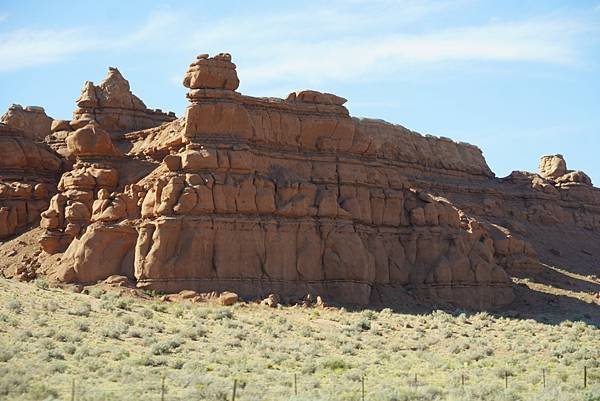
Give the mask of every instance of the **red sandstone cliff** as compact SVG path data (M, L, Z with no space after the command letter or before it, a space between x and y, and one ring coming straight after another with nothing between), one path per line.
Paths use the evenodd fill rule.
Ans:
M58 181L40 223L46 231L40 244L47 253L63 253L60 263L46 266L47 273L63 281L94 282L115 274L128 275L138 287L162 290L235 291L249 298L278 292L283 298L296 299L310 293L334 302L361 304L392 298L407 290L426 298L477 308L503 306L514 300L511 275L534 275L542 271L548 248L538 233L545 230L553 247L561 248L553 232L568 232L584 241L590 256L599 254L600 192L583 172L569 171L561 155L542 158L539 174L516 172L504 179L496 179L476 146L421 134L382 121L351 118L340 96L312 91L293 92L285 99L249 97L236 92L239 82L230 54L200 55L183 78L190 103L182 119L147 110L115 68L99 87L86 82L72 121L53 124L51 146L73 163Z

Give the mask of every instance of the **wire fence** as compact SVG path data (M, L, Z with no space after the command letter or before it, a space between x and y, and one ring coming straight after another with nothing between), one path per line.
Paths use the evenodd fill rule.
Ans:
M506 371L501 375L495 374L495 382L491 383L489 377L483 378L478 371L455 371L444 378L433 378L430 372L407 374L400 380L390 377L387 383L372 384L366 375L342 384L334 381L327 386L315 386L314 376L295 373L282 373L280 383L285 385L274 391L250 380L241 380L237 378L224 379L214 382L193 382L169 381L169 374L163 374L156 380L147 380L142 383L115 384L118 388L109 388L78 378L73 378L70 383L56 386L46 385L44 399L66 401L118 401L122 400L167 401L217 400L224 401L301 399L326 400L349 399L359 401L393 399L394 391L430 393L432 401L442 399L440 394L451 389L454 393L466 392L481 385L482 380L491 385L499 395L512 390L540 393L553 388L560 388L572 395L589 394L588 391L596 391L593 396L600 396L600 368L592 369L585 366L566 377L562 373L560 377L549 370L541 369L536 373L529 372L527 379L530 386L527 390L523 390L519 375ZM22 399L27 401L27 393L9 393L4 395L0 394L0 400ZM535 383L531 383L531 378L537 375ZM435 392L436 387L442 393ZM420 400L429 399L424 396Z

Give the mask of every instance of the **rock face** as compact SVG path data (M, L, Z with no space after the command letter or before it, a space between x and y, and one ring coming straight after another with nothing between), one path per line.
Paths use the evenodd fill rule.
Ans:
M1 117L0 121L5 124L18 129L22 131L24 136L35 141L43 141L51 132L51 126L53 122L53 119L46 115L44 108L37 106L28 106L24 108L20 105L14 104L9 107L7 112Z
M263 299L270 294L284 300L313 299L317 294L331 303L366 304L372 302L391 302L407 291L419 297L475 308L500 307L514 300L511 276L532 276L543 270L540 253L545 258L545 239L530 233L543 232L600 233L600 192L583 172L568 170L561 155L543 157L539 174L516 172L503 179L496 178L477 147L443 138L422 135L385 121L351 118L342 97L312 90L293 92L286 99L249 97L236 92L240 82L230 54L200 55L183 78L190 104L181 120L148 111L115 68L100 86L86 82L72 121L53 121L52 134L63 138L52 146L73 164L61 178L40 223L46 231L40 242L46 253L63 253L59 264L48 267L54 276L63 281L93 282L113 276L126 276L139 287L177 293L187 290L203 293L232 291L242 297ZM590 239L587 250L600 253L599 244Z
M0 123L0 240L13 235L23 228L39 219L40 212L47 207L50 195L55 191L56 177L61 168L61 160L43 144L35 142L31 139L31 135L10 126Z
M80 97L76 101L77 107L73 114L73 120L54 120L51 125L49 135L45 139L51 148L65 158L73 162L77 159L77 155L73 154L73 148L68 146L68 137L73 136L81 137L74 142L81 142L87 131L100 129L109 134L111 139L119 139L123 136L135 131L156 127L175 120L176 116L173 112L165 113L158 109L154 110L148 109L142 101L131 92L129 83L116 68L109 67L108 76L97 86L90 81L86 81L82 88ZM104 136L92 136L88 138L104 138ZM89 127L90 122L95 124ZM85 130L80 130L88 126Z
M175 113L164 113L160 110L149 110L142 101L130 91L129 83L116 68L109 67L108 76L97 86L89 81L85 82L82 88L80 97L76 101L78 107L73 114L73 121L86 121L95 120L107 131L112 134L130 132L157 126L175 119Z

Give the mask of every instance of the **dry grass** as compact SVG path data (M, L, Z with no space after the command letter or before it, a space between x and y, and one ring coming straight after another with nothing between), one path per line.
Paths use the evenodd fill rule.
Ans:
M558 325L485 314L454 314L438 311L425 315L398 314L389 310L349 312L343 309L267 308L254 304L239 304L233 307L185 303L178 304L107 294L97 289L86 295L50 288L41 280L35 285L0 279L0 400L22 400L71 399L71 383L76 380L76 400L160 400L162 374L166 377L166 400L230 400L234 378L238 380L237 400L361 400L361 379L365 375L366 400L600 400L600 329L581 322L566 321ZM588 389L583 389L583 365L588 367ZM298 396L294 396L294 374L297 374ZM542 370L546 371L546 389L542 384ZM461 375L465 376L465 387L461 386ZM504 388L508 377L508 391Z

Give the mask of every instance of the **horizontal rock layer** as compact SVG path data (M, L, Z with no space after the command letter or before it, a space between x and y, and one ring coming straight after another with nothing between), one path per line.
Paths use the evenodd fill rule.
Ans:
M568 170L560 154L543 158L539 174L516 172L504 179L496 179L476 146L424 135L382 121L351 118L341 97L312 90L293 92L286 99L249 97L235 92L240 82L229 54L201 55L190 67L184 79L190 102L184 117L153 128L130 132L135 123L102 120L98 110L145 110L116 69L100 87L85 84L74 121L54 124L62 154L76 161L71 171L65 173L40 223L47 229L41 243L47 252L65 252L55 274L64 281L94 282L116 274L126 275L140 287L168 291L190 289L202 292L233 290L246 297L262 297L272 292L292 301L309 293L333 302L365 304L376 299L392 300L404 290L442 302L477 308L499 307L514 300L510 275L532 276L543 269L538 251L545 252L542 241L529 235L545 227L566 228L579 236L585 231L600 231L600 192L583 172ZM599 249L597 244L585 249L592 255Z
M22 229L38 220L41 212L47 207L50 196L55 190L57 176L61 169L61 160L49 149L42 143L34 142L30 134L7 125L0 123L0 239L7 238L17 233Z

